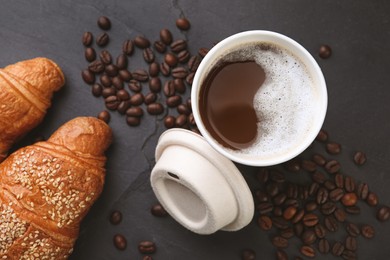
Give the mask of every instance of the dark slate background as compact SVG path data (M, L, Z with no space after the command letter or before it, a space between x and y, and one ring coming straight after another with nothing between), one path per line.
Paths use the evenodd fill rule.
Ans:
M169 27L176 38L187 38L190 42L190 49L193 54L201 47L208 47L228 36L245 30L260 29L276 31L291 37L303 45L318 61L327 81L329 96L329 106L324 128L328 130L332 140L343 144L343 152L338 158L342 162L343 172L369 184L370 188L379 195L381 204L390 204L390 119L390 72L390 2L386 0L367 1L359 0L287 0L283 1L265 0L234 0L192 1L188 0L158 1L154 0L112 1L91 0L75 1L2 1L0 11L0 66L39 56L44 56L53 59L63 68L67 81L65 88L55 95L53 105L42 125L27 136L22 145L29 143L34 136L43 134L46 138L63 123L77 116L96 116L104 107L102 99L94 98L90 93L90 87L83 83L79 72L88 64L84 61L81 37L84 31L100 32L96 25L97 18L102 15L110 17L113 25L109 33L112 40L107 48L115 55L119 54L122 42L141 33L153 40L157 39L160 29ZM219 232L209 236L200 236L187 231L170 218L161 219L152 216L148 210L156 201L149 182L150 171L154 163L154 150L158 137L164 130L160 117L145 116L140 127L132 128L127 126L123 116L113 112L110 124L114 132L115 140L108 152L107 177L104 192L82 224L78 241L71 259L143 259L137 248L138 242L142 240L153 240L159 248L153 259L239 259L240 251L248 246L256 251L259 259L273 259L275 252L268 239L271 234L260 231L255 222L237 233ZM357 223L370 222L376 229L376 238L370 241L359 238L358 259L390 259L390 249L388 240L390 233L390 223L380 223L375 220L375 210L362 203L362 216L350 218ZM117 232L126 235L128 245L126 251L118 251L113 245L112 238ZM355 166L350 159L356 150L366 151L369 161L362 167ZM175 26L175 20L184 15L192 22L192 29L186 33L180 32ZM321 60L316 53L323 42L333 47L333 56L327 60ZM109 223L108 216L113 209L122 210L124 217L122 223L116 227ZM258 188L253 175L256 168L239 166L253 189ZM146 66L137 52L129 64L132 69ZM299 254L297 250L300 242L293 238L289 251L291 256ZM307 157L315 151L324 153L324 146L316 144L306 153ZM305 175L296 175L296 182L304 182ZM331 239L344 239L346 234L339 234ZM329 255L320 259L333 258Z

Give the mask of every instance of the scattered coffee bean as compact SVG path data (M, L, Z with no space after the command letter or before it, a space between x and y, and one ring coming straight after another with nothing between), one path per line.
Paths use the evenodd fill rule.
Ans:
M190 57L190 54L188 50L184 50L180 52L179 52L177 56L178 59L180 63L184 63L188 61Z
M318 249L320 253L325 254L329 253L330 249L330 245L328 241L329 240L324 239L320 239L318 245Z
M147 105L154 103L157 99L157 95L155 93L151 92L147 94L144 99L144 103Z
M202 47L202 49L201 47L198 51L198 54L203 58L206 56L209 51L209 49L207 48Z
M96 44L101 47L102 47L106 46L109 42L109 36L108 34L104 32L105 33L100 34L96 39Z
M147 112L152 115L158 115L163 113L164 109L163 105L160 103L152 103L147 106Z
M285 182L285 176L280 172L276 170L272 170L271 172L270 170L270 179L275 182L277 183L281 183Z
M282 229L287 229L289 226L288 222L283 218L281 217L276 217L272 218L272 220L273 226L279 229L284 230Z
M160 68L157 62L154 62L150 64L149 67L149 75L152 77L157 77L160 71Z
M355 193L352 192L348 193L344 194L344 195L341 200L341 201L343 205L348 207L350 206L354 206L357 202L357 195Z
M144 113L142 108L138 106L134 106L136 107L131 107L126 110L126 115L128 116L135 117L139 117L143 116Z
M324 223L326 228L331 232L336 232L338 229L338 225L336 219L332 216L329 216L325 217Z
M105 68L104 64L99 60L97 60L93 61L93 62L89 64L88 69L93 73L97 74L103 72Z
M183 94L185 93L186 89L185 85L182 79L179 79L177 78L173 80L174 86L175 89L178 93Z
M170 68L168 64L164 62L162 64L161 62L160 69L161 73L165 76L166 76L166 77L170 75Z
M123 53L129 56L133 54L134 50L134 45L132 40L127 40L123 42L122 49Z
M324 166L326 162L326 160L323 156L319 154L314 154L316 155L313 155L312 159L316 164L320 166Z
M135 70L132 74L133 78L138 81L143 82L147 81L149 77L147 71L143 69L139 69Z
M286 208L283 213L283 217L287 220L288 220L292 219L295 215L297 211L297 208L292 206L289 206L291 207Z
M106 98L105 99L105 103L106 107L110 110L116 110L118 107L120 102L117 96L110 96Z
M134 44L139 48L144 49L150 47L150 41L146 38L144 36L138 35L140 36L136 36L134 40Z
M117 90L113 87L107 87L109 88L104 88L102 92L102 96L105 98L107 98L107 97L116 95Z
M304 230L304 227L302 223L298 223L293 226L294 232L294 233L297 237L301 237L302 234Z
M301 221L303 218L305 214L305 213L304 209L301 209L300 211L299 209L291 221L294 225L295 224Z
M328 192L325 188L321 187L318 190L317 194L316 199L317 204L323 204L327 201L329 193Z
M332 160L328 162L325 165L325 169L328 173L333 174L337 173L340 169L341 168L340 163L336 160Z
M369 192L366 200L367 204L371 206L376 206L378 203L378 198L376 194L372 192Z
M298 172L300 169L300 163L296 160L292 160L288 161L285 165L286 169L291 172Z
M318 206L317 205L315 202L308 202L305 206L306 211L311 212L316 210Z
M341 145L337 143L329 143L326 145L326 149L329 154L335 155L340 153L341 151Z
M184 18L180 18L176 20L176 26L181 30L188 30L190 28L190 24L189 20L183 17Z
M346 230L349 235L353 237L357 237L360 233L360 229L359 228L356 224L352 223L348 223L346 227Z
M97 117L99 119L103 121L108 124L110 120L110 113L107 111L103 111L99 113Z
M168 45L172 43L172 41L173 37L171 32L167 29L162 29L160 32L160 39L164 44Z
M313 230L309 229L304 231L301 237L302 241L305 245L309 245L314 244L317 238Z
M315 182L314 182L310 185L309 190L309 195L311 196L315 196L313 195L317 194L319 188L319 184Z
M336 187L335 183L334 182L330 180L326 180L324 183L324 187L330 191L334 190Z
M338 222L343 222L345 221L347 216L346 212L342 209L341 208L337 208L333 213L333 214L335 218Z
M281 193L277 195L273 198L274 205L279 206L284 203L287 197L286 194L282 193Z
M268 182L269 178L269 170L266 168L260 168L257 173L256 176L257 180L262 184L264 184Z
M183 114L182 114L178 116L177 115L175 122L175 126L181 128L179 127L184 127L186 125L187 121L187 116Z
M101 16L100 18L99 16L97 23L100 28L104 30L109 30L111 27L111 22L109 18L105 16Z
M279 248L276 252L276 259L279 260L288 260L288 256L286 252L280 249Z
M119 90L122 90L124 87L123 80L118 76L112 78L112 83L115 88Z
M87 47L91 45L93 40L93 36L91 32L84 32L82 39L82 41L83 45Z
M169 97L166 99L166 103L168 107L172 107L170 108L176 107L180 104L182 103L182 97L178 95L174 95L174 96Z
M333 245L332 250L332 254L335 256L341 256L344 250L344 246L341 242L337 242Z
M300 248L300 250L301 254L305 256L310 258L314 258L316 255L314 248L311 246L305 245Z
M143 254L152 254L156 252L156 247L155 243L154 243L150 241L143 241L139 243L138 248L139 252Z
M188 67L189 71L194 72L197 70L200 64L201 60L199 57L200 56L195 55L191 57L188 63Z
M329 201L327 202L321 206L321 213L325 215L329 215L333 213L336 209L336 206L334 202Z
M319 220L318 216L316 214L310 213L308 214L306 214L303 218L303 224L308 227L313 227L313 226L317 225L317 224ZM325 203L323 206L326 205Z
M113 241L116 248L120 250L125 250L127 246L127 242L126 238L122 235L121 234L117 234L113 237Z
M356 253L352 251L348 250L344 250L343 255L342 253L342 258L348 260L354 260L358 259L356 257Z
M272 197L276 196L279 192L279 189L277 184L272 182L270 183L268 183L265 188L266 188L266 190L267 194L271 196Z
M345 241L345 248L348 250L352 251L356 251L357 249L357 242L356 238L351 236L347 236L346 240Z
M347 192L354 192L355 190L356 185L355 181L352 177L348 176L346 177L345 178L344 187Z
M357 190L357 194L359 198L363 200L367 199L369 192L368 184L366 183L360 183Z
M143 51L143 57L146 62L150 64L151 63L155 60L155 56L153 50L150 48L145 48Z
M288 228L283 230L280 232L280 235L284 238L289 239L293 237L294 235L294 230L292 228Z
M142 85L136 80L130 80L129 84L128 85L129 90L133 91L134 93L138 93L142 91Z
M164 53L166 50L166 45L161 41L155 41L154 43L154 47L156 51L160 53Z
M96 97L100 97L102 94L103 87L98 83L94 83L96 84L93 84L92 89L92 94Z
M143 256L142 260L153 260L153 258L151 256L147 255L145 256Z
M114 77L118 75L118 68L117 66L113 64L110 64L106 66L105 69L106 74L111 77Z
M300 206L298 200L296 199L289 199L285 201L284 206L287 207L291 206L299 208L298 207Z
M117 225L121 222L122 218L122 213L120 211L116 210L112 212L110 216L110 220L111 224L116 225Z
M347 213L356 215L360 214L360 210L361 211L359 207L357 206L349 206L351 207L346 207L345 210Z
M326 178L325 174L319 171L315 171L312 175L312 177L313 181L317 183L322 184L324 183L327 177Z
M175 41L170 45L171 50L176 53L180 53L178 52L182 51L187 48L187 42L184 40L180 39Z
M272 243L275 247L280 248L287 248L289 244L288 240L280 236L276 236L272 238Z
M82 74L82 79L83 79L85 83L90 84L94 84L95 82L95 76L92 72L87 69L85 69L84 71L83 69L81 76Z
M154 77L149 80L149 88L151 92L155 93L159 93L161 90L161 82L160 78L156 77Z
M91 47L89 47L85 49L85 59L89 62L91 62L95 60L96 58L96 54L95 50Z
M131 96L130 100L130 104L133 106L138 106L142 104L144 100L144 97L142 93L137 93L132 96Z
M318 141L322 142L326 142L328 139L328 135L327 131L323 130L320 130L320 131L317 136L316 139Z
M344 178L342 174L339 173L335 175L335 183L337 187L342 189L344 186Z
M308 160L302 160L301 165L302 169L303 169L310 172L314 172L316 170L317 166L315 162Z
M164 85L163 92L166 97L170 97L174 95L175 95L175 91L174 84L172 80L167 80L169 81L166 81Z
M374 228L370 225L364 224L366 225L362 225L361 229L361 233L363 237L370 239L374 237L375 236L375 232Z
M365 163L367 159L365 153L364 153L360 151L359 151L355 153L353 159L356 165L361 165L365 164Z
M191 126L196 126L196 124L193 113L191 113L188 117L188 122L189 122Z
M332 53L332 51L330 47L331 46L325 45L321 45L319 49L319 57L323 59L326 59L330 57Z
M384 222L382 221L387 221L390 217L390 208L386 206L382 206L384 207L380 207L377 212L377 216L376 214L378 220Z
M175 127L176 120L175 117L171 116L166 116L164 119L164 124L167 129L169 129Z
M164 58L165 63L169 65L171 67L172 67L176 66L178 62L178 58L173 54L171 53L167 53Z
M101 60L103 63L103 64L107 65L112 63L112 57L109 51L105 50L104 50L102 51L101 51L99 55Z
M126 101L121 101L118 106L117 109L117 111L121 114L125 114L129 107L130 107L130 103L127 99Z
M156 204L151 207L151 213L153 216L160 217L164 217L168 216L168 214L164 208L160 204Z
M344 190L340 188L335 188L337 189L332 190L329 195L329 197L332 201L336 201L335 202L340 200L344 195Z
M185 104L180 104L177 108L177 110L179 114L183 114L187 116L189 116L191 112L187 105L184 103Z
M174 78L178 78L182 79L186 78L186 77L188 74L187 70L185 68L181 67L177 67L173 69L172 68L172 73L171 73Z
M118 69L123 70L121 69L126 69L128 64L128 59L126 55L124 54L120 54L117 58L116 63L116 67L117 65Z
M259 212L261 215L266 214L272 212L273 208L273 205L269 202L266 202L258 204L257 208Z
M188 74L185 80L186 80L186 82L190 85L194 84L193 83L193 81L195 74L195 72L192 72Z
M141 121L139 117L127 116L126 119L127 124L130 126L136 126L140 125L140 123Z
M327 232L324 226L320 223L318 223L315 227L314 225L314 230L315 234L317 237L318 238L324 238Z
M243 251L242 249L241 255L241 259L244 260L255 260L256 258L256 253L251 249L244 249Z

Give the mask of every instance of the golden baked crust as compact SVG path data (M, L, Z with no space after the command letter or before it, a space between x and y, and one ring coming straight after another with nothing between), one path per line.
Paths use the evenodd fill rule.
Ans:
M105 173L104 167L106 160L104 153L112 141L112 133L110 127L99 119L88 117L79 117L68 122L61 127L46 142L39 142L21 149L10 155L0 166L0 228L6 236L0 235L0 259L65 259L71 254L74 243L78 236L79 230L79 224L103 189Z
M39 124L43 119L47 110L50 106L53 92L58 91L65 83L64 75L58 65L52 61L46 58L36 58L30 60L22 61L6 67L0 70L0 163L6 156L8 151L13 143Z

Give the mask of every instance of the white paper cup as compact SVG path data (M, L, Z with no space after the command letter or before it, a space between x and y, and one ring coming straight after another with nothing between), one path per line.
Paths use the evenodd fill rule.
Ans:
M221 154L234 161L242 164L254 166L267 166L279 164L289 160L300 154L310 145L317 135L321 128L326 115L327 105L327 93L325 80L320 68L314 59L307 50L295 41L281 34L274 32L257 30L255 31L248 31L236 34L227 38L220 42L212 48L202 61L197 71L193 81L191 97L193 114L198 128L209 144ZM311 78L316 95L312 101L314 105L313 106L314 115L309 129L302 133L300 137L291 141L291 145L277 152L271 148L261 154L254 154L250 153L244 154L239 154L224 147L213 138L206 128L200 116L199 97L202 84L210 71L221 58L232 50L249 43L255 42L262 43L269 43L285 49L302 62Z

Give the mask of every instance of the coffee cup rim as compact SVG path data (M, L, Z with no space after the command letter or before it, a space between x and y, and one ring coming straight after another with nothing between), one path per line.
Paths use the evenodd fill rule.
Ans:
M269 166L279 164L287 161L295 157L304 151L313 141L322 127L326 114L328 102L328 97L325 79L321 69L312 55L299 43L287 36L276 32L264 30L252 30L238 33L230 36L221 41L212 48L204 58L197 69L192 86L191 97L192 109L195 121L200 132L214 149L231 160L238 163L251 166ZM311 67L312 75L317 80L321 104L320 109L317 115L316 125L310 128L310 132L305 137L302 142L296 145L294 149L291 149L285 153L276 156L265 158L261 158L255 155L241 156L230 152L223 148L211 135L206 129L202 122L199 111L199 106L198 102L201 85L204 78L215 61L220 55L221 50L226 49L231 49L236 46L251 42L258 41L256 40L273 43L286 48L299 58L305 57L305 65ZM293 51L283 45L287 45L294 49Z

